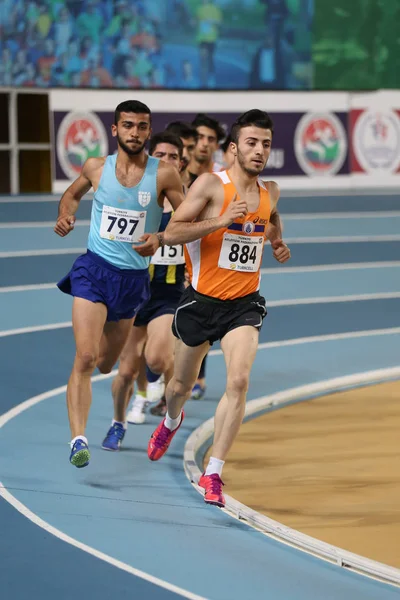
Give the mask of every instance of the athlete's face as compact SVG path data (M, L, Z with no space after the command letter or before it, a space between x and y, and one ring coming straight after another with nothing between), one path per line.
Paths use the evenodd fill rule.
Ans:
M233 153L237 158L239 164L244 171L250 175L259 175L264 169L267 163L271 151L272 133L270 129L264 129L254 126L247 126L239 130L238 144L232 144L232 149Z
M196 128L199 135L197 143L195 148L194 155L197 162L201 163L205 163L210 162L213 154L217 150L218 146L217 134L214 130L204 126L200 126Z
M129 113L121 112L117 125L112 125L112 135L117 138L119 147L128 155L133 156L140 154L144 149L145 145L151 134L150 115L143 113Z
M196 146L196 141L194 137L186 138L180 138L183 144L183 150L181 164L181 170L184 171L187 167L191 159Z
M177 147L171 144L167 143L159 143L155 148L152 155L157 158L172 165L179 171L180 169L180 165L181 161L180 160L179 151Z

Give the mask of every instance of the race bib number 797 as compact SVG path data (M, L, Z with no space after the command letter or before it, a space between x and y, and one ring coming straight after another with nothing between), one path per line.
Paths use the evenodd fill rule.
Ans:
M245 272L256 272L259 270L263 252L264 240L263 236L247 236L225 233L220 253L218 265L221 268Z
M137 211L117 208L109 206L103 206L100 229L100 236L108 240L133 243L138 241L143 234L145 229L146 212Z

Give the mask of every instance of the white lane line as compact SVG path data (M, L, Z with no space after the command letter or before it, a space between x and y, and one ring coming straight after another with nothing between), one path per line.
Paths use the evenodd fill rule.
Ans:
M349 339L354 339L367 337L371 337L400 334L400 327L392 327L392 328L369 330L365 330L355 331L337 334L330 334L298 338L294 338L272 342L266 342L258 344L258 350L264 349L293 346L306 344ZM211 351L207 354L212 355L222 355L222 349L216 349Z
M44 283L40 284L22 285L0 287L0 293L23 292L28 291L43 290L52 289L56 288L56 283Z
M312 297L288 299L284 299L273 301L266 301L267 307L294 306L299 305L322 304L327 303L344 302L363 301L374 300L393 299L400 298L400 291L398 292L372 293L341 296Z
M400 235L396 234L387 234L383 235L371 235L349 236L341 235L343 236L327 236L305 237L299 237L285 238L284 241L288 244L304 244L313 243L317 244L340 243L369 242L395 242L400 241Z
M308 213L295 213L281 214L281 216L284 221L299 220L314 220L339 219L343 220L348 219L362 219L367 218L380 219L396 217L400 217L400 211L388 211L380 212L376 211L362 212L352 212Z
M396 268L400 267L400 261L389 261L385 262L357 263L345 263L314 266L294 267L281 267L265 268L261 269L261 273L271 275L275 274L298 273L350 270L364 269L389 268ZM0 293L15 292L21 292L33 290L50 289L56 287L56 282L52 283L43 283L27 285L9 286L0 287Z
M343 270L368 269L383 268L400 267L400 261L376 261L378 262L352 263L341 263L294 267L286 266L283 267L261 268L261 274L272 274L317 272Z
M303 298L282 300L267 302L267 308L272 307L287 306L320 304L338 302L346 302L400 298L400 292L388 293L369 294L346 296L342 297L338 296L314 298ZM39 325L0 331L0 338L11 336L57 329L58 328L66 328L72 326L72 321L43 325ZM386 328L381 330L365 330L371 332L375 331L382 332L387 332ZM308 340L313 338L298 338ZM334 334L339 336L348 334ZM397 328L390 328L391 331ZM328 335L327 339L331 339ZM274 344L277 342L270 342Z
M237 520L244 521L251 526L278 541L341 567L375 579L396 585L400 585L400 569L395 568L347 551L290 528L258 512L226 495L226 507L224 511ZM365 385L373 382L377 383L400 377L400 367L369 371L331 379L292 388L267 396L250 401L246 405L245 417L250 417L273 406L278 406L291 401L300 401L351 387ZM212 437L214 430L214 418L210 418L192 432L186 442L184 450L184 466L186 475L193 486L200 494L204 496L204 490L198 487L197 483L201 473L197 463L197 454Z
M31 511L8 491L0 480L0 495L17 510L35 524L51 534L65 542L98 558L118 568L158 586L173 592L191 600L208 600L204 597L196 594L135 568L75 539L49 524ZM42 401L66 392L67 386L64 385L34 397L22 403L0 416L0 429L9 421L26 410ZM93 382L99 381L110 378L116 374L116 371L105 375L97 375L91 378Z
M53 229L55 225L55 218L54 221L20 222L10 222L0 223L0 229L31 228L46 228ZM81 220L75 222L75 227L86 226L90 225L90 220Z
M5 337L30 333L52 330L71 327L73 322L69 321L70 322L62 322L58 323L35 326L6 330L0 331L0 338Z
M24 257L39 256L60 255L77 254L81 254L86 252L86 248L63 248L61 249L51 249L18 251L0 252L0 258L7 258Z
M35 524L60 539L114 566L166 589L173 591L187 598L195 600L207 600L150 575L99 551L71 537L47 523L29 509L10 493L0 481L0 495L17 510ZM0 429L13 418L40 402L66 392L67 385L65 385L28 399L0 416ZM394 333L400 333L400 327L394 330L376 330L372 332L357 332L328 336L318 336L314 338L308 338L309 342L357 337L363 337L359 334L372 335L382 335ZM92 377L92 381L98 381L110 378L116 374L115 370L105 375L97 375ZM300 340L286 340L286 342L277 342L276 345L291 345L290 341L295 344ZM250 509L244 507L247 511L247 521L253 526L259 526L251 520L249 513ZM285 540L283 533L285 526L278 524L280 531L280 539ZM209 354L214 355L221 354L221 351L213 350ZM269 344L261 344L259 348L273 347ZM241 513L239 509L236 513L236 518L241 519ZM346 567L346 563L337 563ZM185 461L185 471L187 467L187 461ZM289 541L290 545L294 545L293 541ZM200 427L203 427L209 422L207 422ZM193 433L189 439L193 438Z
M338 236L330 237L304 237L286 238L285 241L288 244L317 244L363 242L395 242L400 241L400 235L384 235L380 236L343 237ZM34 250L12 251L0 252L0 258L26 257L35 256L61 255L66 254L80 254L86 252L86 248L68 248L66 249L50 249Z
M29 196L26 197L20 196L13 197L15 196L0 197L0 204L9 204L30 203L53 202L59 202L62 194L56 195L36 196L31 197ZM82 201L91 201L93 197L85 197L80 200Z
M152 584L170 591L190 600L206 600L206 598L190 592L182 588L133 567L108 555L69 536L60 530L54 527L42 519L37 515L31 511L6 489L0 480L0 496L10 504L24 516L41 528L63 541L91 555L135 576L147 581Z
M387 211L382 213L378 212L367 212L361 213L357 212L339 213L341 212L323 213L297 213L281 215L285 222L288 221L305 221L309 220L356 219L363 219L367 218L380 219L400 217L400 211ZM0 223L0 229L19 228L37 228L46 227L53 228L55 223L55 219L51 221L17 221ZM86 226L90 225L90 219L85 220L77 220L74 227L82 226Z

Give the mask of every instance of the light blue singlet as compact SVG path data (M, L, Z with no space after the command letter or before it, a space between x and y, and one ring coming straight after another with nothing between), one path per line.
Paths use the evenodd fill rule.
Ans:
M143 233L153 233L158 231L164 209L158 205L157 182L157 174L159 159L149 156L147 164L141 181L134 187L128 188L120 184L115 174L117 154L106 157L98 189L94 194L88 243L88 249L100 256L107 261L121 269L146 269L149 265L151 257L141 257L132 247L132 237L138 237Z

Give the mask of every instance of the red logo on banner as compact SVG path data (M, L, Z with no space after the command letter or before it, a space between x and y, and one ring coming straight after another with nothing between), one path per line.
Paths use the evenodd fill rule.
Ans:
M296 157L302 169L309 175L316 176L334 175L340 170L346 157L347 147L347 139L345 130L340 120L334 114L330 113L315 114L309 113L300 119L295 132L294 145Z
M68 114L63 120L58 131L57 138L57 152L60 164L66 175L72 179L76 178L80 173L84 163L88 158L104 156L108 153L108 144L107 135L101 120L93 113L78 113L74 112Z

